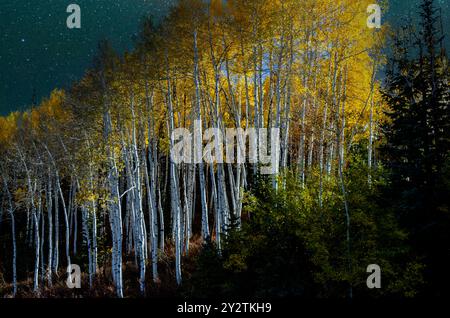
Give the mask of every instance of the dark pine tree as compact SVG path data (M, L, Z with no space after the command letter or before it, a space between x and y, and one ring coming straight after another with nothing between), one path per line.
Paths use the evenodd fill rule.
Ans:
M423 295L448 295L450 276L447 271L450 267L450 224L449 220L450 192L450 138L449 73L448 60L442 44L444 37L440 28L440 18L432 0L423 0L420 9L421 22L419 31L415 31L411 28L405 26L394 38L394 48L387 72L387 77L383 94L390 107L389 116L392 122L386 129L387 145L384 153L391 169L391 177L390 192L401 222L410 231L410 240L418 256L422 257L426 266L425 279L429 283Z

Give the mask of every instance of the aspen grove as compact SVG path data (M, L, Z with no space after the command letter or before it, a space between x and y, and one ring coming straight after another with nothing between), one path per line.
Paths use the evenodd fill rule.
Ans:
M88 285L93 288L100 274L110 277L116 297L126 297L127 283L123 273L128 259L136 269L135 276L141 294L145 296L149 285L162 283L161 264L170 257L169 267L178 286L184 284L183 260L191 254L193 241L213 244L220 254L230 227L240 228L251 216L245 210L251 192L261 178L267 180L276 194L290 186L289 175L300 185L299 191L308 191L319 210L331 199L338 200L340 208L335 211L344 221L345 233L335 239L345 243L345 267L351 270L352 208L348 201L348 154L355 148L361 148L366 155L367 173L364 178L369 188L376 185L377 156L382 124L386 122L386 104L382 98L377 74L385 62L381 50L387 30L367 28L369 0L271 0L221 1L181 0L158 26L149 18L144 19L134 49L119 57L106 40L99 43L96 57L83 78L64 91L57 89L39 105L0 118L0 163L2 231L9 233L6 254L0 256L13 296L18 293L18 276L25 277L17 268L25 268L31 275L33 292L37 294L56 283L71 264L81 264ZM209 128L217 128L225 137L226 129L279 128L279 158L274 174L261 176L258 162L174 162L169 154L177 141L171 136L179 128L188 129L197 143L207 145L203 133ZM245 146L252 142L259 147L272 136L257 133L254 140L240 140ZM226 157L227 140L223 140L222 147L214 150ZM192 148L190 155L197 158L203 156ZM336 184L338 191L330 191L330 184ZM352 288L345 292L352 298Z

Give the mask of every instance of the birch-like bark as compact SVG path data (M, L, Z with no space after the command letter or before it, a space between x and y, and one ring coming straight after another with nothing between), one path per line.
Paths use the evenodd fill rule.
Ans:
M179 191L179 185L178 181L177 168L171 157L170 157L170 172L171 200L172 198L171 204L172 214L174 218L173 226L175 227L175 262L176 280L178 285L181 285L182 280L181 269L181 209L181 205ZM167 100L169 116L169 136L171 136L173 130L175 125L174 122L174 114L172 100L172 85L171 83L168 56L166 51L167 83ZM170 144L172 150L173 147L173 141L170 137Z
M72 203L73 211L74 215L73 216L74 223L73 242L73 254L76 255L77 253L77 246L78 226L78 208L76 205L76 201L77 185L75 181L74 180L73 191Z
M282 134L281 152L282 156L281 161L281 168L286 169L288 165L288 145L290 129L290 123L291 101L292 85L291 80L292 66L294 62L294 58L293 45L294 45L292 35L290 39L289 59L287 75L286 81L285 104L285 112L281 130Z
M60 180L59 172L55 161L53 156L47 146L44 143L44 146L46 149L49 156L50 161L51 161L54 168L55 176L55 184L57 192L59 193L63 209L64 214L65 230L65 246L67 267L71 266L70 251L70 232L68 212L67 210L63 192L61 187Z
M106 150L108 158L108 184L109 190L107 203L108 202L109 219L110 223L113 244L112 249L112 274L115 285L117 297L123 298L122 264L122 227L121 204L121 200L119 186L119 174L117 166L117 161L111 141L112 124L110 111L107 106L104 116L105 137L106 145Z
M54 188L53 191L54 204L55 208L54 210L55 212L54 224L55 230L54 238L55 240L54 244L53 257L52 263L53 267L53 269L52 267L53 273L57 274L59 265L59 205L58 192L56 188Z
M281 107L282 99L281 91L282 89L281 85L282 77L282 67L284 52L286 48L285 37L286 37L284 28L283 28L280 40L279 47L280 45L280 50L278 54L278 60L276 74L276 87L275 85L276 102L275 128L280 130L281 125L281 121L282 111ZM273 187L277 192L278 188L278 179L276 175L272 175L272 183ZM279 166L273 167L274 171L279 171ZM272 152L275 151L280 154L280 150L278 148L277 150L271 149ZM277 157L276 163L278 166L280 161ZM284 4L282 1L282 6L284 9ZM264 141L267 142L267 140Z
M85 206L81 208L82 216L82 226L84 239L86 243L88 254L88 259L89 283L89 287L92 288L93 278L92 254L91 239L90 239L88 223L88 210Z
M147 202L149 209L149 224L150 230L149 241L149 246L151 250L152 264L152 269L153 281L156 282L158 278L158 274L157 265L158 259L157 255L158 249L158 242L157 231L158 225L157 223L156 199L154 196L153 188L150 183L149 170L147 163L147 160L145 160L145 152L143 156L144 160L144 168L145 172L144 174L146 186L147 194ZM151 161L152 161L150 153L149 156L150 160L150 165L152 165ZM150 174L154 174L151 168L150 169Z
M197 29L194 32L194 72L195 94L195 105L197 120L197 124L194 128L194 137L196 138L195 142L198 146L203 144L202 137L202 126L200 94L200 87L199 64L199 57L197 41ZM205 180L204 167L201 148L193 150L196 151L195 156L197 164L197 169L199 173L200 191L200 195L202 211L202 239L206 240L210 237L209 227L208 212Z
M320 136L319 149L319 168L320 172L319 179L319 206L322 207L323 205L323 200L322 196L323 192L323 182L325 167L324 168L325 162L325 139L327 135L326 133L328 125L328 116L329 98L329 94L330 86L327 80L326 88L325 99L323 107L322 120L321 132ZM328 74L328 78L330 78L332 73L332 60L330 59Z
M132 136L131 134L132 142L132 162L134 162L134 166L132 172L132 180L134 204L135 222L134 226L137 242L135 242L135 253L137 252L139 263L140 278L139 281L141 294L145 294L146 250L146 229L142 204L142 197L141 180L140 176L141 166L136 134L136 116L134 106L134 96L131 92L131 101L130 103L132 119Z
M15 219L13 201L12 196L10 192L7 180L5 176L3 176L3 180L4 190L6 194L8 203L8 212L11 219L11 223L12 249L13 247L12 254L12 275L13 293L13 297L15 297L17 293L17 269L16 265L17 253L16 234Z
M52 185L52 176L49 167L48 171L47 192L46 202L47 200L47 207L48 229L48 246L47 269L47 281L49 286L52 286L52 272L53 250L53 210L52 212L53 207L53 203L52 192L53 194Z
M149 226L150 230L149 241L149 246L151 250L152 266L152 273L153 281L157 283L158 277L158 221L157 214L158 212L156 204L156 181L157 167L158 163L157 146L155 138L153 135L154 127L154 122L152 114L153 110L153 90L149 94L149 86L147 81L145 85L148 117L148 138L149 142L148 149L148 156L145 156L145 151L143 151L143 158L145 173L144 175L146 184L147 194L147 201L149 209Z
M369 126L369 132L368 153L368 183L370 187L372 183L372 173L373 151L373 147L374 129L373 125L374 105L374 89L376 70L376 64L374 61L374 65L373 67L371 84L370 99L370 105Z
M41 277L41 284L45 283L44 282L45 276L44 254L45 234L45 220L43 208L42 199L40 195L39 198L39 220L41 224L41 231L40 236L41 234L40 243L40 257Z

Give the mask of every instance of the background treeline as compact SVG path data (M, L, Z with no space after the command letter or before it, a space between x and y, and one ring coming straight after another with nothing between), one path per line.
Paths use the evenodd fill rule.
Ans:
M395 38L383 89L377 75L387 61L381 52L387 30L369 29L366 24L369 0L245 1L217 1L181 0L159 27L149 19L144 20L134 51L118 57L106 41L100 43L92 68L67 92L55 90L47 100L25 112L17 112L0 119L1 240L0 265L0 293L6 295L53 295L51 286L61 284L68 264L82 265L86 296L110 296L109 285L117 297L170 293L201 297L240 296L368 297L385 295L412 296L429 293L441 294L445 291L444 274L448 264L449 119L448 96L448 66L442 44L442 27L430 0L423 0L421 30L402 29ZM176 164L170 160L171 134L179 126L193 131L195 120L201 121L201 131L210 128L280 128L280 160L276 176L260 176L257 163ZM374 291L366 288L366 266L377 263L382 269L382 289ZM256 144L268 136L257 136Z

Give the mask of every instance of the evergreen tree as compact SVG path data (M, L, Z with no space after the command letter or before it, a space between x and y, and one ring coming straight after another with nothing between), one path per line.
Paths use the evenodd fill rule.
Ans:
M391 170L391 185L389 190L394 196L392 200L403 224L411 233L411 242L419 255L423 256L426 264L430 291L438 295L442 294L445 289L444 281L445 271L449 264L449 197L448 163L450 158L450 124L448 59L442 45L443 37L442 32L437 26L440 18L432 0L424 0L420 6L421 30L415 31L405 26L394 40L394 49L388 70L384 92L384 97L390 108L389 116L392 122L386 130L387 144L385 151Z

